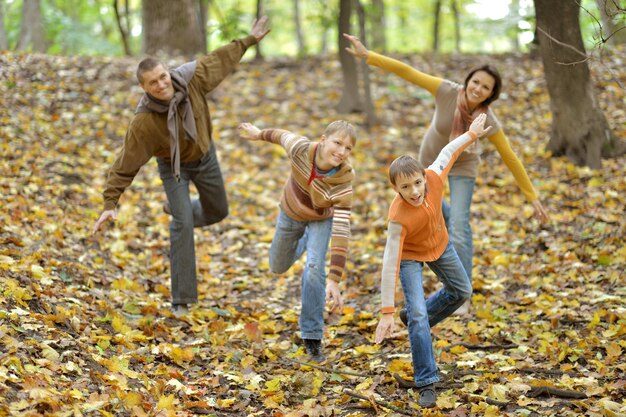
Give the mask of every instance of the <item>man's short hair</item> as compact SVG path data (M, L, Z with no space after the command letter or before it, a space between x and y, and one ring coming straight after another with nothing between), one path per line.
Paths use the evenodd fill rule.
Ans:
M326 128L324 134L327 138L332 135L338 134L349 137L353 145L356 143L356 130L354 126L350 123L346 121L342 120L336 120L329 124Z
M150 71L162 64L157 58L149 57L142 60L138 65L136 73L137 80L141 85L143 82L143 74L148 71Z
M417 173L420 172L425 176L425 170L422 164L414 158L409 155L402 155L394 160L391 164L389 168L389 179L390 183L394 186L396 185L396 181L400 176L404 177L408 177Z

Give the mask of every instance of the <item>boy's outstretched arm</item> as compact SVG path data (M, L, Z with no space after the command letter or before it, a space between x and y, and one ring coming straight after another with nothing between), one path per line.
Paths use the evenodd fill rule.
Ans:
M239 134L242 138L250 140L261 140L261 130L255 126L248 122L244 122L238 126Z

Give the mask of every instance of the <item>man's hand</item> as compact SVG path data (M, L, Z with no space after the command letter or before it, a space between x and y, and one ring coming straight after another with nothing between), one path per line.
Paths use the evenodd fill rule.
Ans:
M376 332L375 343L379 344L383 342L385 338L390 337L392 334L395 326L394 317L392 313L383 314L381 318L377 327Z
M326 297L330 305L330 314L336 311L341 312L343 309L343 301L339 287L338 283L336 281L329 279L326 286Z
M350 48L345 48L347 52L356 57L365 59L368 57L369 51L362 43L358 38L352 35L343 33L343 36L351 43L352 47Z
M267 26L268 17L264 15L259 19L254 21L250 34L254 36L259 43L271 30Z
M261 130L255 126L247 122L243 122L238 127L240 137L250 140L261 140Z
M92 234L94 234L99 230L100 226L110 218L114 220L118 219L117 218L117 214L115 209L111 210L107 210L103 211L99 219L94 226L93 231L92 229Z
M479 138L480 138L488 134L492 130L492 126L485 128L484 125L487 117L486 113L482 113L477 116L469 127L469 131L473 132Z

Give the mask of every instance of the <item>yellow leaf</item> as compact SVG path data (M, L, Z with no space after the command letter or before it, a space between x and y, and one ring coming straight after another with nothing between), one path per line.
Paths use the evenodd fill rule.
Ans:
M377 345L369 344L367 345L361 345L354 348L354 349L357 353L366 354L371 354L375 353L379 351L379 347Z
M451 353L458 354L462 354L468 351L468 350L465 346L459 345L452 347L450 350Z
M266 391L275 392L280 390L280 386L281 384L280 379L276 378L273 379L265 383Z
M174 394L170 395L161 395L159 398L156 408L158 409L162 409L173 410L174 408L175 398Z

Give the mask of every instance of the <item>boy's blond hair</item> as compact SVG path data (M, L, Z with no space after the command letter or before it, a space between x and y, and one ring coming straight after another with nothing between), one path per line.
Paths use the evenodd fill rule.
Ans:
M346 121L342 120L337 120L330 123L326 128L323 134L327 137L337 134L349 137L353 145L356 143L356 130L354 126L350 123Z
M414 158L409 155L402 155L394 160L391 164L389 168L389 179L390 183L394 186L396 185L396 181L400 176L407 177L419 172L425 175L425 170L422 164Z

